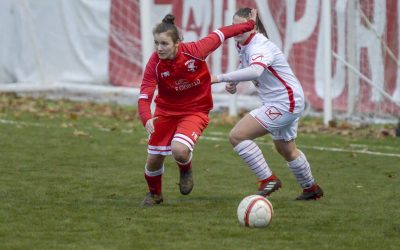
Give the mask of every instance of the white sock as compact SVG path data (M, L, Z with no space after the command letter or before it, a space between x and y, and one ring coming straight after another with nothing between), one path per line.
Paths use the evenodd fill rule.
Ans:
M159 169L155 171L149 171L147 168L147 163L145 166L145 174L148 176L158 176L163 174L164 172L164 165Z
M300 151L300 156L296 159L292 161L287 163L290 169L294 175L297 181L301 186L304 189L309 188L315 183L311 170L310 165L306 158L304 154Z
M239 155L246 163L248 166L255 174L259 179L259 180L263 180L271 176L272 172L267 163L262 153L262 152L255 142L251 140L244 140L234 147L234 149Z

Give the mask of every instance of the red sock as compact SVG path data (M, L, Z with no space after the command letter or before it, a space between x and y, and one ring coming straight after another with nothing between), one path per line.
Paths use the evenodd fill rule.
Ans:
M162 175L154 176L149 176L145 173L144 175L148 185L150 193L159 195L160 193L161 195L162 185Z
M271 176L263 180L260 181L262 182L266 182L272 180L278 179L273 173Z
M304 191L309 192L314 192L318 189L318 185L316 184L314 184L309 188L304 189Z
M180 171L184 171L185 172L191 169L192 165L192 161L190 160L188 163L184 164L182 164L177 162L178 168L179 166Z

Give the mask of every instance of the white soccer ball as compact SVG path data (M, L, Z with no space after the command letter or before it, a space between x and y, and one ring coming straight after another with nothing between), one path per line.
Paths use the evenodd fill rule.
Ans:
M252 228L256 228L265 227L269 225L272 219L273 215L273 207L269 200L263 196L257 195L251 195L244 198L240 203L237 209L237 213L238 219L241 225Z

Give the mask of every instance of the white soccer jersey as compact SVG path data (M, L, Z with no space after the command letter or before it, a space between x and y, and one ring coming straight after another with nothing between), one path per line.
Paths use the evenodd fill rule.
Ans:
M260 98L263 104L272 104L276 107L294 113L298 113L304 111L304 93L300 83L292 71L284 55L280 49L262 34L257 33L252 35L244 45L237 44L237 48L240 58L241 70L235 71L225 74L219 75L218 78L223 81L231 81L252 80L256 87Z

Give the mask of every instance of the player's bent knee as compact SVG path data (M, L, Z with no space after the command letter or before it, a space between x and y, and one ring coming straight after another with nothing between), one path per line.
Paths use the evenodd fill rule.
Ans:
M172 155L175 160L176 161L181 162L185 162L189 160L190 154L190 150L186 147L173 147L172 150Z
M181 152L179 153L175 153L173 152L172 154L175 161L183 163L183 162L187 162L188 161L190 157L189 153L185 153Z
M230 143L234 146L238 145L240 142L244 140L245 139L240 136L240 133L238 133L234 130L232 130L229 135L229 139Z

